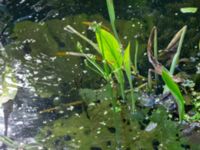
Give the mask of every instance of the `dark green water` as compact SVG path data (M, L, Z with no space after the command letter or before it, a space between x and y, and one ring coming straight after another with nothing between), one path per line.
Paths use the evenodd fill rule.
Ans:
M160 98L161 91L163 83L160 78L158 87L156 93L149 93L143 90L136 92L137 104L137 113L130 116L128 105L119 101L121 119L119 124L121 131L120 139L121 147L116 143L116 130L113 117L115 112L113 112L112 107L109 101L110 95L106 81L84 64L84 58L75 56L66 55L65 52L74 52L79 53L77 46L77 42L81 43L86 53L96 54L93 48L86 42L75 35L66 31L65 26L70 25L95 42L95 36L83 22L101 22L106 27L111 28L107 11L106 1L100 0L95 1L87 0L0 0L0 41L2 45L0 53L1 93L0 104L1 108L0 119L0 135L4 135L4 117L3 110L8 109L10 107L2 108L4 103L9 99L13 99L13 111L7 111L8 127L8 136L12 142L6 142L11 144L0 148L5 149L16 149L20 147L35 150L39 149L58 150L112 150L116 149L129 150L196 150L200 149L199 139L200 140L199 129L200 127L198 119L191 123L187 123L180 125L177 120L177 107L172 99L172 106L167 104L157 104L156 100ZM200 39L200 10L195 13L183 13L179 10L184 7L196 7L200 9L200 2L195 0L115 0L116 22L116 27L123 45L127 45L129 41L132 46L131 52L133 61L135 52L134 45L136 40L139 40L138 67L140 75L144 77L144 80L134 78L134 86L137 87L147 82L148 69L152 67L148 60L146 53L148 38L152 28L156 26L158 30L158 49L165 49L172 38L184 25L188 26L181 53L181 58L184 58L176 68L176 73L180 73L181 77L185 75L187 79L196 84L192 87L183 85L181 89L186 96L186 111L188 114L199 113L200 105L200 76L199 61ZM159 55L159 61L168 68L174 52ZM9 80L5 80L4 76L8 76Z

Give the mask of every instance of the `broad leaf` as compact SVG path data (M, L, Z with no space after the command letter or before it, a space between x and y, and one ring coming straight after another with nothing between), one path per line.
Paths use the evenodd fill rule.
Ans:
M184 104L184 99L177 84L174 81L172 77L168 71L163 66L162 71L162 77L165 83L170 91L174 97L178 106L179 118L181 120L185 119L184 118L185 113Z
M113 69L117 69L121 67L122 65L122 57L121 50L120 46L118 42L112 34L103 29L99 28L96 31L96 37L97 41L100 51L99 51L102 56Z

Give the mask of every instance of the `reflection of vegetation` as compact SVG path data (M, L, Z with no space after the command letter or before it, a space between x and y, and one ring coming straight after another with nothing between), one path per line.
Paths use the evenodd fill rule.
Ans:
M1 141L9 147L7 148L17 149L32 150L39 149L43 147L39 144L34 143L36 144L23 144L16 142L9 138L5 136L0 136L0 141Z
M2 73L1 82L1 86L0 90L1 88L0 99L0 108L4 102L5 103L10 100L13 100L15 97L17 93L18 87L17 89L18 84L17 83L16 78L11 67L7 65L6 64L4 72Z
M90 32L86 31L86 25L80 25L84 21L91 20L95 19L103 22L106 24L108 24L103 18L98 15L90 16L90 17L83 14L81 15L67 17L62 20L50 20L46 22L40 23L36 23L29 21L24 21L16 24L11 38L15 38L15 42L7 46L8 51L7 52L10 58L14 58L20 60L25 67L29 72L30 76L27 78L30 82L31 86L35 87L36 91L40 96L44 97L48 97L55 94L56 95L60 93L61 90L61 95L67 95L71 92L62 92L62 87L61 83L65 82L66 87L71 87L72 92L75 86L76 88L77 86L78 80L82 76L87 76L87 74L84 74L85 70L83 67L79 67L82 62L79 58L62 55L58 56L58 52L60 53L64 53L68 51L76 51L76 41L80 41L82 46L88 50L92 52L91 47L83 41L79 39L74 35L63 32L65 26L70 24L79 29L77 30L84 33L84 35L90 35ZM121 36L129 38L133 34L139 33L138 29L142 30L138 24L138 19L132 22L123 20L123 21L118 20L117 23L117 27L126 29ZM142 51L139 51L139 58L142 54ZM60 71L60 66L65 67ZM134 28L130 26L134 23ZM60 88L56 87L61 84ZM46 84L47 80L50 83ZM123 40L125 44L126 39ZM86 83L85 79L82 81ZM77 82L77 83L74 83L73 80ZM73 70L72 72L67 70ZM79 86L85 86L83 84Z
M68 119L62 118L51 123L47 126L42 129L40 134L38 135L38 139L43 142L44 147L50 147L55 149L59 149L64 147L68 147L73 150L74 149L81 149L86 150L94 148L109 149L115 149L115 127L113 127L114 118L112 117L114 112L110 106L110 102L108 100L100 103L92 103L88 106L88 110L87 114L84 113L80 114L76 114ZM184 143L183 139L176 140L179 136L179 132L177 127L175 123L169 119L164 109L155 110L150 117L148 116L149 120L145 120L147 114L140 112L136 115L134 121L130 124L129 117L128 119L129 114L128 110L126 106L122 106L122 110L120 113L122 117L121 124L122 133L120 138L123 149L139 150L137 148L144 149L148 149L152 150L156 148L171 149L182 150L181 144L185 144ZM151 127L151 123L157 124L157 127ZM91 91L87 94L91 95Z
M65 82L67 87L72 87L72 89L67 89L73 91L73 87L79 86L74 82L85 73L81 70L79 66L81 65L81 59L74 57L70 57L66 58L64 57L56 56L56 53L68 50L74 50L73 40L74 36L63 34L63 29L65 25L73 22L73 20L77 20L81 22L87 16L81 15L76 18L70 17L63 21L55 20L50 21L43 24L34 23L29 21L18 23L15 27L14 32L11 36L16 38L16 42L8 46L9 50L8 52L8 56L20 60L25 68L28 69L29 74L28 79L33 87L35 87L36 91L40 96L44 97L48 97L55 94L62 94L62 87L61 83ZM86 27L80 28L79 26L80 31L84 31ZM65 93L67 96L71 92ZM61 71L60 66L64 67ZM57 87L60 86L60 88Z

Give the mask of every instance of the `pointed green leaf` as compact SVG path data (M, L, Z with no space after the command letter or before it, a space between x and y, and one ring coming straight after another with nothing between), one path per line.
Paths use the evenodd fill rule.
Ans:
M122 57L121 50L120 46L118 42L112 34L103 29L100 28L96 30L96 37L98 45L100 50L99 52L107 63L115 69L117 69L121 67L122 65Z
M124 63L124 68L127 76L130 81L131 79L131 66L130 51L130 42L125 50L124 57L124 61L123 59Z
M107 0L108 13L109 13L110 18L111 22L114 22L115 20L115 12L114 7L113 0Z
M171 75L168 71L168 70L163 67L162 70L162 78L170 91L174 97L177 104L178 105L179 119L182 120L184 119L185 112L184 105L184 99L177 84L174 81Z

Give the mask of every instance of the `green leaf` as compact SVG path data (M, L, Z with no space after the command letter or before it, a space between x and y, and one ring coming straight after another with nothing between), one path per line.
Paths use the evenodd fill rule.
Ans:
M117 39L119 43L121 43L116 29L115 22L115 17L116 19L115 14L115 12L113 0L106 0L107 4L108 12L110 19L110 21L112 28L113 31L116 39Z
M1 107L3 103L7 102L9 100L13 100L15 97L17 93L18 88L17 87L17 82L12 70L12 68L8 66L7 67L6 65L5 70L2 74L2 93L0 95L0 107Z
M109 13L110 18L111 22L114 22L115 20L115 12L113 2L113 0L107 0L108 13Z
M184 99L177 84L173 81L173 79L171 75L168 71L168 70L163 67L162 70L162 78L170 91L174 97L178 106L179 118L182 121L184 118L185 113L184 104Z
M198 9L197 7L184 7L179 10L183 13L196 13Z
M119 69L122 65L122 57L121 50L120 46L118 42L112 34L103 29L100 28L96 30L96 37L98 45L100 50L99 52L102 56L105 61L114 69Z
M128 79L131 91L132 108L132 111L136 110L135 109L135 99L133 93L133 86L131 76L131 68L132 64L130 54L130 42L125 50L124 55L124 60L123 58L124 64L124 68Z
M124 77L122 69L123 61L123 57L121 53L121 48L118 42L114 36L110 33L103 29L101 29L100 27L96 29L96 37L99 48L99 51L103 58L104 63L110 64L109 65L117 80L120 85L121 93L121 95L123 99L125 98L124 93Z
M125 50L124 57L124 68L127 76L130 81L131 79L131 66L130 51L130 42Z

